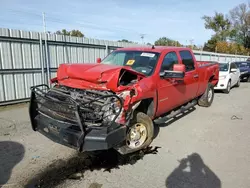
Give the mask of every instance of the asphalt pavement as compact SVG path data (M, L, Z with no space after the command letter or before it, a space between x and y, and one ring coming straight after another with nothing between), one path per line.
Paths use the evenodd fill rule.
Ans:
M210 188L248 188L250 184L250 149L249 145L250 141L250 83L242 83L239 89L234 87L228 95L217 91L212 106L207 108L197 106L192 110L180 117L163 125L156 127L156 136L150 148L136 153L125 158L120 156L112 150L97 154L89 153L79 154L72 149L54 143L38 133L33 132L29 123L28 108L27 104L10 106L0 109L0 187L7 188L29 187L92 188L140 188L144 187L153 188L199 188L205 187Z

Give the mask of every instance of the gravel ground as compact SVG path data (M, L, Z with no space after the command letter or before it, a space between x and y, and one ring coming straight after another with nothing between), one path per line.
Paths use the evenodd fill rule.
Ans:
M240 88L233 88L230 94L216 93L213 105L209 108L204 108L196 106L191 112L173 121L159 126L156 132L156 137L152 144L152 148L134 154L124 159L112 150L98 154L86 153L80 155L72 149L56 144L39 134L32 131L29 121L27 104L9 107L0 109L0 187L7 188L29 187L88 188L112 188L121 187L125 188L140 187L161 188L166 187L170 188L181 187L195 188L206 187L218 188L220 187L233 188L237 187L242 188L248 188L250 184L250 172L249 168L250 164L250 148L247 143L250 143L250 130L247 123L250 119L250 98L248 95L250 92L250 84L246 83L242 83Z

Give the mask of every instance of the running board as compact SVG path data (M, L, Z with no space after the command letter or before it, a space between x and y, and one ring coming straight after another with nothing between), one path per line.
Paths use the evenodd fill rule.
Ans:
M154 123L158 124L162 124L169 120L169 119L173 118L182 113L183 113L188 110L192 107L193 107L197 104L197 100L192 100L194 101L190 102L186 105L181 107L177 110L175 111L173 111L169 114L165 116L158 118L154 120Z

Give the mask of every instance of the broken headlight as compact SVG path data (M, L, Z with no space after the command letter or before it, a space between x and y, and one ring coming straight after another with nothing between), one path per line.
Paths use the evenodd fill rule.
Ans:
M121 111L116 120L114 121L122 123L125 115L124 113L124 109L122 105L127 105L130 101L131 97L135 95L135 90L126 90L116 95L124 102L121 105L121 101L116 98L114 98L109 101L109 104L107 104L104 110L104 121L113 121L115 117L120 110L121 108Z
M116 98L112 98L112 100L111 98L107 104L106 103L103 109L104 112L103 117L104 121L113 121L114 119L117 115L122 107L121 101ZM120 113L118 116L119 118Z

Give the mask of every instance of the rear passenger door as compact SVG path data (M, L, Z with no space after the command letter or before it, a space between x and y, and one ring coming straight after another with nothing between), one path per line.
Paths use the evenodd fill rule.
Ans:
M194 58L192 54L189 50L183 50L179 52L182 63L183 64L186 66L186 71L184 80L185 88L185 102L187 102L195 98L197 94L199 82L199 75L195 65Z

